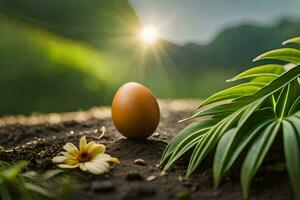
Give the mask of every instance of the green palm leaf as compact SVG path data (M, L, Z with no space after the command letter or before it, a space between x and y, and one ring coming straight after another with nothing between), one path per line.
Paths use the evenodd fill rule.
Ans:
M281 48L283 49L279 49L267 52L255 58L253 61L256 61L266 59L273 59L280 60L296 64L300 64L300 50L295 49L291 48Z
M224 100L234 99L239 97L246 96L250 95L254 93L260 89L266 84L262 83L248 82L250 83L244 83L219 92L211 96L202 103L201 102L200 107L216 102Z
M212 128L208 133L204 135L202 139L199 141L192 154L191 157L187 171L186 176L188 177L198 166L206 155L214 148L218 141L221 136L228 130L232 127L237 120L238 116L241 115L242 111L238 111L236 112L235 112Z
M268 65L264 65L252 68L248 70L243 72L231 79L227 80L227 82L230 82L248 78L264 77L268 77L275 78L279 76L284 70L283 66L282 65L272 64L266 64Z
M184 129L173 139L164 152L160 163L165 165L164 171L169 169L176 160L185 155L188 150L193 150L186 173L187 177L191 175L197 168L205 157L215 149L213 165L213 177L215 186L219 185L224 175L228 172L242 152L248 150L241 169L241 182L244 198L249 196L250 183L258 170L272 145L273 141L279 132L283 133L284 152L289 176L296 200L300 198L300 105L300 65L293 64L300 64L300 49L285 48L268 52L259 56L254 60L273 59L293 63L289 69L279 64L272 64L255 67L237 75L228 81L235 81L245 79L250 79L248 82L226 89L211 96L202 103L195 114L185 120L197 118L198 121ZM285 41L284 44L291 43L300 43L300 37Z
M216 150L214 158L213 168L214 178L214 185L218 186L223 176L229 169L237 158L241 152L246 146L256 135L260 133L262 129L266 127L270 123L272 118L274 114L271 109L261 110L256 112L243 124L232 133L228 132L221 138Z
M259 77L260 76L256 77L252 80L253 82L266 83L266 84L269 83L275 79L277 77L265 76L261 76Z
M167 158L171 155L182 141L184 139L192 134L197 134L197 132L199 132L204 129L214 125L223 118L210 118L212 119L196 122L188 126L181 131L176 136L166 148L163 154L161 159L160 164L164 163Z
M191 134L182 140L178 145L172 154L170 158L166 164L165 163L164 171L168 170L175 161L179 158L185 153L192 148L202 139L205 132L205 130L203 130Z
M293 190L294 188L295 199L300 199L300 146L300 119L294 118L290 118L291 122L287 121L283 121L283 137L284 149L287 167L287 170L292 184Z
M244 102L238 103L228 102L230 103L219 104L215 105L211 105L205 108L203 108L193 115L192 117L186 119L191 119L205 116L214 115L222 115L225 117L231 114L245 104Z
M262 88L252 95L246 95L239 98L234 99L233 101L237 103L242 103L238 106L243 106L259 99L272 94L277 91L281 89L288 84L299 77L300 71L300 65L297 66L287 71L273 81ZM203 103L198 107L201 107L208 104L210 104L206 102L205 104ZM215 95L212 95L210 98Z
M290 95L290 84L288 84L281 92L277 102L276 101L276 105L275 110L277 114L280 119L283 119L286 114L288 111L288 104L290 104L293 100L291 96Z
M291 39L290 39L283 42L282 44L285 45L291 43L296 43L300 44L300 37L296 37Z
M280 90L291 82L298 78L300 74L300 65L297 66L287 71L270 83L252 95L243 97L237 99L236 102L246 102L246 103L255 101L258 99L269 96Z
M300 95L293 103L289 110L288 115L288 116L295 112L297 110L299 110L300 104Z
M244 197L244 198L248 198L249 192L250 183L255 174L259 168L269 149L270 148L281 125L281 123L279 122L272 122L263 132L262 134L259 134L257 138L256 138L248 152L246 157L243 163L241 171L241 181Z

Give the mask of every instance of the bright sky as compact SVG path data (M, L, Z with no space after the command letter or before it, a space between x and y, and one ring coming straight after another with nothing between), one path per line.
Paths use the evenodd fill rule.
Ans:
M300 17L300 0L129 0L137 13L140 19L144 25L152 25L158 27L159 36L165 39L181 44L189 42L206 43L213 39L216 35L226 27L235 26L244 22L254 22L269 25L281 18L286 16L293 17Z

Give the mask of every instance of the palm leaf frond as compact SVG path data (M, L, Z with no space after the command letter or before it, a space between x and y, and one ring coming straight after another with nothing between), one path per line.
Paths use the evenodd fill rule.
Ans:
M296 200L300 198L300 156L300 72L300 50L292 48L283 48L264 53L253 60L273 59L287 62L289 68L281 64L268 64L255 67L241 73L228 81L229 82L243 80L249 81L224 90L211 96L201 103L196 113L187 119L197 118L198 121L188 126L179 133L170 143L163 154L160 164L165 166L164 170L168 170L173 165L176 160L185 155L187 151L192 150L192 154L187 168L186 177L190 176L197 168L208 154L215 150L213 165L213 176L215 187L221 183L222 178L228 172L242 152L247 151L241 169L241 181L244 197L248 198L251 181L262 164L263 160L267 156L275 138L279 133L283 132L283 138L284 154L286 159L287 169ZM293 43L300 43L300 36L286 41L284 44Z

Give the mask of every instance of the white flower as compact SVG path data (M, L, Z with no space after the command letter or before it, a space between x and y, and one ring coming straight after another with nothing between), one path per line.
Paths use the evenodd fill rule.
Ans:
M58 163L58 167L63 168L75 168L79 167L83 171L87 171L94 174L102 174L108 172L112 166L108 163L110 162L118 164L120 163L118 159L109 155L104 153L105 151L105 146L102 144L97 144L93 141L87 143L85 135L80 139L79 150L75 145L71 143L66 143L63 147L64 151L61 152L51 160L55 163Z

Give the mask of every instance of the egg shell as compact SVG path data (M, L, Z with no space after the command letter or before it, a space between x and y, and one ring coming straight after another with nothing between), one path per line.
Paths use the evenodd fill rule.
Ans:
M124 136L130 139L144 139L150 136L156 129L159 123L160 115L159 106L155 97L151 91L147 88L139 83L134 82L130 82L121 86L116 93L113 100L112 105L112 118L115 125L118 131Z

